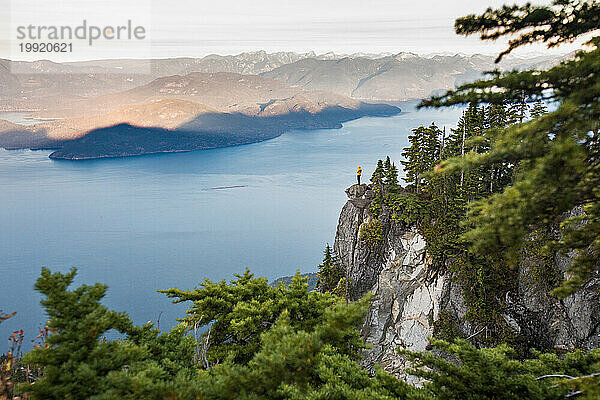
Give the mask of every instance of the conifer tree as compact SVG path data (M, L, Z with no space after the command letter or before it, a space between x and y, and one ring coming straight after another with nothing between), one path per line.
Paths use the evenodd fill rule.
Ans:
M451 342L433 339L431 344L436 352L418 353L399 348L400 353L413 363L413 368L410 373L425 380L424 389L433 399L456 400L468 399L489 400L501 399L530 400L558 400L568 398L595 399L600 393L597 373L600 360L600 351L596 349L587 354L582 351L577 351L560 358L555 354L537 354L536 358L524 360L517 359L515 350L504 344L495 348L486 348L478 349L462 339ZM438 356L443 353L446 357Z
M524 239L534 226L560 220L564 214L582 205L584 213L563 221L560 239L552 243L552 248L566 253L572 251L575 256L567 274L568 280L553 293L562 297L572 293L589 279L598 268L600 249L600 175L598 159L600 159L600 105L600 36L595 36L587 42L586 49L546 71L531 70L494 73L491 79L463 85L457 89L424 102L421 106L445 106L472 102L492 104L502 101L513 104L532 98L556 104L556 110L534 120L493 133L494 142L489 152L445 162L440 172L474 168L491 164L506 163L520 166L512 184L501 192L472 204L466 240L471 242L473 251L484 254L503 253L508 263L516 263ZM499 55L497 61L516 48L532 43L543 43L551 47L570 42L599 28L600 3L595 1L555 0L549 5L537 5L527 4L488 10L480 16L472 15L458 19L455 26L457 33L467 35L479 33L483 40L492 40L511 35L508 49Z
M43 368L43 377L25 388L33 399L47 400L56 399L87 399L100 393L109 373L134 364L144 359L147 354L143 348L121 341L100 341L99 339L111 329L125 334L134 327L127 315L108 310L100 302L108 287L98 284L91 286L84 285L73 291L67 290L74 280L76 273L74 268L68 274L53 273L43 268L42 273L34 287L46 297L41 301L49 318L48 326L54 333L46 339L48 346L37 348L26 354L23 360L25 364L36 365Z
M382 160L378 160L376 168L371 178L371 182L376 186L380 186L382 185L385 173L383 162Z
M326 310L317 324L300 328L286 310L282 313L268 331L261 335L259 349L247 364L234 364L229 360L197 375L183 375L176 382L174 391L155 399L170 398L182 400L209 399L219 400L262 399L296 400L300 399L405 400L412 399L431 400L426 394L378 368L373 376L361 367L356 358L360 343L358 328L362 323L369 299L356 302L340 302ZM128 398L141 398L132 393ZM319 296L325 296L320 293L314 293Z
M434 123L429 127L421 126L412 130L413 134L409 136L410 147L405 148L402 155L405 160L401 161L406 175L405 181L414 187L416 192L419 192L424 184L423 179L425 173L430 170L439 162L441 143L441 136L442 132Z
M364 347L358 330L371 298L349 303L329 294L308 291L307 280L297 275L289 287L264 285L266 279L255 279L248 273L229 284L207 284L191 296L197 298L189 316L201 309L221 309L223 313L203 314L207 324L212 323L212 333L204 336L207 343L233 355L240 346L254 347L247 362L236 361L235 357L227 357L207 370L187 363L195 341L187 340L185 353L179 352L180 341L170 334L157 342L155 332L149 326L133 327L126 315L107 310L99 301L107 290L104 285L85 286L68 291L76 272L65 274L52 274L45 269L36 286L47 298L43 300L56 334L49 336L49 347L34 350L26 355L25 362L43 371L43 377L34 383L21 388L27 392L21 398L44 399L89 399L102 400L125 399L168 399L189 400L202 399L277 398L282 400L339 398L380 400L426 398L419 396L419 390L380 370L373 377L358 364L359 350ZM127 340L106 341L100 338L108 327L127 332ZM168 356L177 373L168 373ZM221 337L217 329L227 326L226 337ZM175 299L184 292L169 291ZM257 331L257 335L248 340L248 333ZM267 301L258 301L261 294L266 294Z
M519 123L523 123L527 113L529 107L526 101L526 96L523 94L519 96L509 104L508 109L508 123L510 124Z
M490 104L486 109L483 127L485 129L496 129L504 127L508 124L508 120L507 111L503 101L494 104Z
M385 179L385 184L388 189L388 191L393 191L398 185L398 170L396 166L392 163L389 167L386 172Z
M537 100L533 105L531 109L530 114L531 118L536 119L546 114L547 112L547 108L545 104L542 100Z
M390 156L387 156L384 165L384 172L387 173L391 167L392 163L391 162Z
M322 264L319 265L318 280L316 288L321 292L333 292L336 288L343 277L344 279L344 272L339 265L331 247L328 243L324 251L324 256Z
M448 142L448 150L447 155L450 157L462 156L472 150L471 138L484 129L485 120L483 107L480 108L476 103L470 103L468 108L465 111L459 120L456 129L452 129Z
M385 169L383 161L380 159L377 164L377 166L371 178L371 181L373 184L374 197L371 203L370 209L373 215L377 217L382 210L383 205L384 201L384 189Z
M230 354L206 369L188 363L190 340L185 345L186 351L177 350L183 343L174 332L158 342L154 331L147 326L134 328L125 315L108 310L98 303L106 290L104 285L82 286L72 291L68 290L75 273L53 275L45 269L35 286L46 295L44 304L49 313L51 324L58 330L49 339L49 346L27 353L25 360L42 369L43 377L33 384L20 388L28 391L21 398L44 399L153 399L193 400L198 399L282 399L429 400L496 399L543 400L575 397L587 400L596 399L600 392L598 381L600 351L574 351L561 358L555 354L536 354L533 359L522 360L515 357L515 352L505 345L489 349L478 349L464 341L447 342L432 340L433 352L398 351L413 364L412 374L424 379L422 387L415 387L377 368L373 375L362 368L359 361L360 351L364 346L358 329L362 324L372 296L349 303L328 294L308 291L305 277L295 276L290 287L264 285L265 279L252 277L248 272L231 283L208 284L188 295L196 299L188 315L197 322L197 311L219 310L223 312L202 314L213 327L203 341ZM129 331L127 339L114 341L99 340L107 326ZM241 345L253 348L246 362L234 358ZM167 292L179 300L184 292L172 289ZM168 360L174 363L176 373L168 373ZM225 336L220 336L218 330L225 328Z
M217 283L206 280L194 290L169 289L160 291L177 303L192 302L186 321L192 326L196 324L206 327L210 326L210 344L206 357L210 365L221 363L227 360L240 364L247 364L260 348L261 335L270 329L284 310L287 310L290 323L293 327L300 329L310 329L321 321L326 309L335 304L339 300L331 295L308 290L307 278L303 278L297 274L288 287L282 284L278 287L272 287L265 278L255 278L247 269L243 275L236 275L236 279L227 284L224 280ZM333 253L330 259L333 263Z
M406 177L404 179L409 185L414 188L415 192L419 192L422 174L427 170L423 168L422 161L422 137L426 129L423 125L412 130L412 134L408 136L410 146L404 149L402 155L404 159L400 162L403 166Z

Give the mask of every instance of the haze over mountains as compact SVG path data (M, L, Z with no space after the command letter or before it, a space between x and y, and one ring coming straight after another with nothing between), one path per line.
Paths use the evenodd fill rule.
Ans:
M222 112L240 112L250 115L272 115L288 112L296 106L312 112L317 112L328 106L340 105L345 107L356 108L360 102L335 93L320 91L307 91L301 88L289 86L282 82L257 75L244 75L226 72L212 73L201 73L196 72L185 75L175 75L158 78L148 83L125 91L87 98L75 98L44 110L32 114L41 118L53 117L60 118L79 116L87 116L101 112L107 112L123 105L151 103L164 99L175 99L188 100L206 105Z
M461 55L447 56L437 55L428 58L409 53L400 54L373 59L361 57L348 57L330 60L313 58L306 58L277 68L262 75L288 84L310 90L329 90L358 99L375 100L390 100L394 101L423 98L440 91L451 89L460 84L481 78L484 72L499 68L505 70L527 68L554 62L556 57L538 57L527 60L509 57L499 65L494 65L494 57L479 55L467 56Z
M20 62L0 59L0 110L36 110L51 107L56 100L56 93L69 101L81 97L90 97L127 90L150 82L157 78L175 75L187 75L193 72L209 73L228 72L250 75L256 75L299 60L312 57L329 58L334 55L317 56L313 53L299 54L290 52L269 54L263 51L229 56L210 55L202 58L179 58L150 60L126 59L86 61L60 64L45 60L33 62Z
M340 126L342 122L368 115L386 116L398 113L399 109L381 104L367 104L362 101L397 101L424 97L481 77L483 72L496 68L492 56L438 55L423 57L411 53L387 54L361 54L342 56L330 53L317 56L313 54L251 52L232 56L213 55L202 58L182 58L151 60L103 60L59 64L48 61L26 62L0 61L0 111L26 111L34 118L58 120L25 126L0 121L0 148L45 148L60 149L52 157L73 159L142 154L161 151L182 151L249 143L274 137L290 129L308 129ZM541 56L529 59L509 57L498 67L504 69L520 69L557 63L558 57ZM105 130L117 126L121 128Z
M357 98L395 100L404 100L428 96L433 91L450 88L459 83L479 77L483 72L496 68L493 56L475 55L436 55L425 57L410 53L343 56L331 53L320 55L312 53L299 54L290 52L269 54L262 51L229 56L210 55L202 58L180 58L149 60L104 60L59 64L48 61L18 62L0 59L0 110L28 110L48 107L48 96L89 97L127 90L150 82L157 78L174 75L185 75L195 72L209 73L226 72L255 75L260 74L286 83L312 89L332 91ZM555 56L539 56L527 59L509 56L498 67L505 70L539 66L543 67L557 62L560 58Z
M33 116L43 118L51 115L60 119L27 126L20 126L6 122L0 123L0 146L11 149L24 148L42 148L59 149L50 156L56 158L79 159L137 155L151 153L185 151L244 144L270 139L292 129L311 129L340 127L342 122L366 116L390 116L400 112L399 108L382 104L369 104L334 93L319 91L306 91L297 87L293 88L278 81L256 75L224 73L195 73L163 77L129 90L93 97L65 97L44 109L31 112Z

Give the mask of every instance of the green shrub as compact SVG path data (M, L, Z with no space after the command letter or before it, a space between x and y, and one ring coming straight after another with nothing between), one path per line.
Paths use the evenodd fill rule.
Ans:
M377 219L373 219L368 222L362 225L360 229L360 239L366 242L373 247L383 243L384 239L383 235L384 233L383 225L381 221Z

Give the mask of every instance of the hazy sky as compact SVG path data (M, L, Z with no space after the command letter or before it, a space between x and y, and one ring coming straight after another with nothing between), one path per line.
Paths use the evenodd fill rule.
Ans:
M74 52L59 60L122 57L165 57L188 56L198 57L213 53L230 54L256 50L277 51L354 53L359 52L392 52L408 51L422 54L452 52L493 54L504 48L505 42L492 43L456 36L453 31L454 20L469 13L480 12L489 6L499 6L507 2L499 0L422 0L418 1L378 0L308 0L300 1L278 0L220 0L214 1L192 0L0 0L11 5L0 10L0 57L18 59L28 58L18 48L20 41L16 41L16 27L24 25L78 25L84 20L100 26L126 24L129 19L136 25L143 25L148 33L145 41L101 41L90 47L84 42L78 43ZM523 50L528 52L544 50L538 47ZM34 58L54 58L48 54Z

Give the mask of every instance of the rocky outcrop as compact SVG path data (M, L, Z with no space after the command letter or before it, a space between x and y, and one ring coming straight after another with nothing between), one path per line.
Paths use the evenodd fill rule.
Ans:
M370 289L376 281L380 271L382 261L379 253L359 240L359 228L371 219L369 208L370 200L371 189L366 185L362 185L355 185L347 189L346 192L350 200L346 203L342 210L336 234L334 249L346 271L346 275L352 283L349 287L351 299L356 299Z
M452 321L461 336L476 342L479 335L486 335L485 327L476 326L465 319L468 309L462 296L463 290L448 274L437 274L431 269L426 250L426 243L415 227L403 226L392 221L384 212L379 218L382 224L383 240L375 244L370 244L360 238L360 231L373 219L369 208L373 194L368 185L355 185L346 190L349 199L343 208L339 221L334 249L349 280L348 294L354 300L371 291L374 295L374 300L367 314L362 331L363 338L371 348L365 351L364 362L366 369L373 370L376 364L397 375L405 375L406 362L395 350L401 348L417 351L426 351L429 339L434 333L434 325L442 318ZM549 295L547 289L532 284L530 266L525 262L521 268L517 293L507 294L504 318L507 328L531 346L540 349L594 348L600 346L600 276L594 279L578 292L561 301ZM563 274L569 263L569 257L555 260Z

